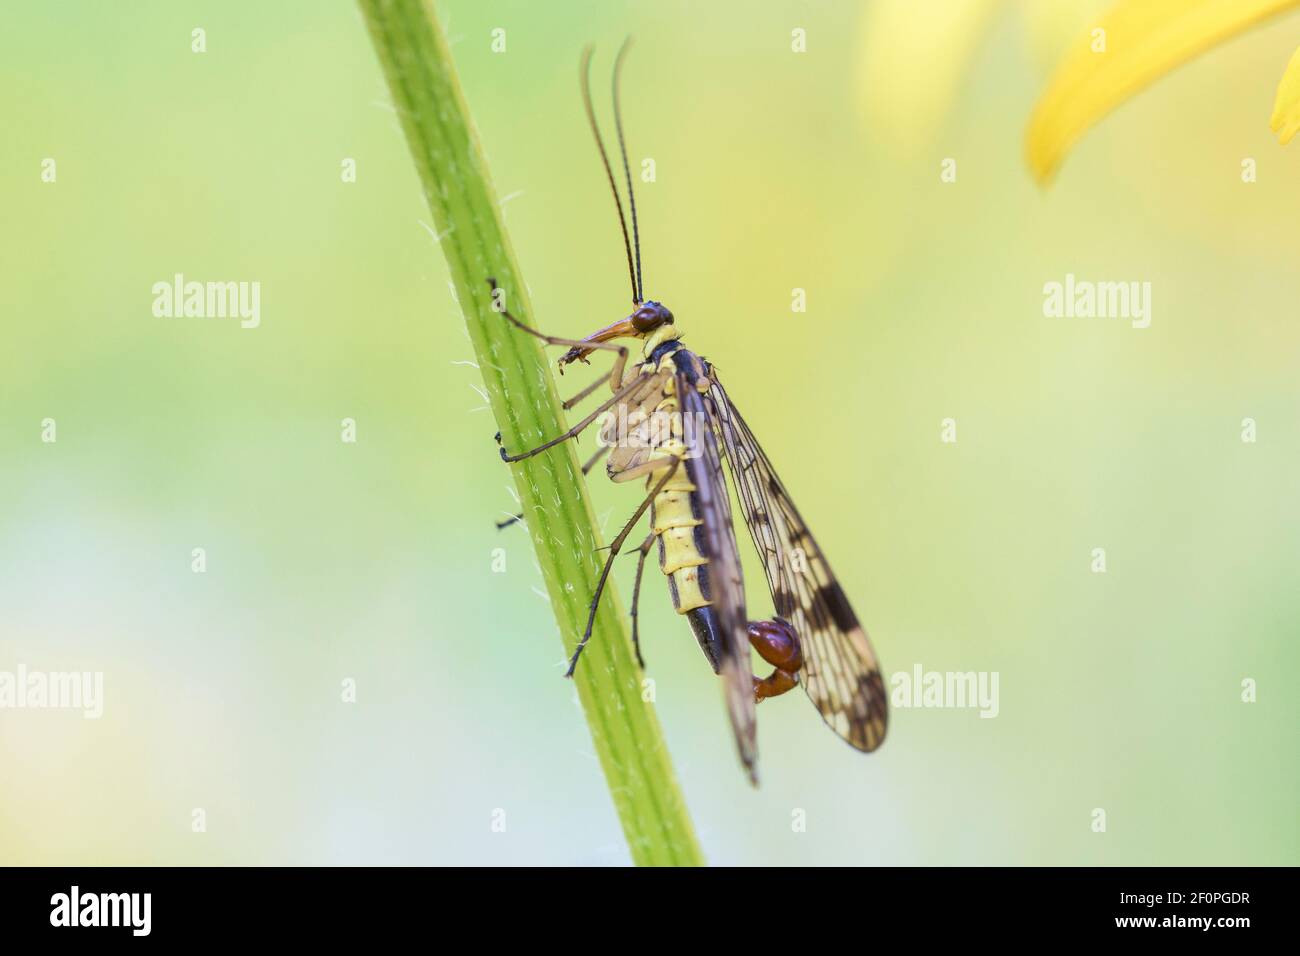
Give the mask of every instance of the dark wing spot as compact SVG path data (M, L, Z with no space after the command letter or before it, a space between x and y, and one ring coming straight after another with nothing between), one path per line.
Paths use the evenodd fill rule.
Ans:
M839 629L846 632L858 627L858 622L838 582L833 581L821 588L818 594L822 602L826 605Z
M795 608L796 602L794 595L789 591L783 588L775 588L772 592L774 607L777 615L784 618L789 617Z
M804 610L809 620L812 630L816 632L822 632L830 629L831 622L825 602L815 598Z

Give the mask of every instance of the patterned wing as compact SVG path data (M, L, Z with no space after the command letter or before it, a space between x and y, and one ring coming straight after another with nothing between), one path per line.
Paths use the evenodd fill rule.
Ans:
M710 393L723 447L746 522L764 567L776 614L793 625L801 641L804 659L800 682L827 724L855 748L869 753L882 743L887 729L887 700L878 661L865 633L824 556L764 452L717 380L716 370L710 369Z
M714 416L713 408L683 374L676 378L687 456L684 464L695 487L705 554L708 559L709 595L718 617L723 644L720 670L728 710L741 759L753 783L757 784L756 707L741 567L732 519L729 494L716 437L719 425Z

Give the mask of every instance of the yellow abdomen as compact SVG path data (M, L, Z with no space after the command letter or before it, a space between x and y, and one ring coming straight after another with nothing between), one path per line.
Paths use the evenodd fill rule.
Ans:
M676 400L671 398L665 400L657 410L673 414L673 435L658 447L664 455L683 458L675 473L655 496L650 510L654 534L658 537L660 568L669 579L674 608L682 614L710 603L701 586L699 569L709 560L701 553L695 538L695 528L703 522L695 516L692 498L697 487L691 481L684 458L686 451L678 424L680 417L676 412ZM648 487L653 488L663 477L663 469L648 476Z

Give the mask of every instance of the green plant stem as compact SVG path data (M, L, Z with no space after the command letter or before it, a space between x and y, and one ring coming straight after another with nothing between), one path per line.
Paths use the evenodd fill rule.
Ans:
M554 380L537 339L514 328L493 307L487 278L494 277L505 291L508 310L531 323L533 312L501 219L499 207L444 36L430 0L359 0L430 208L505 447L514 450L534 446L566 430ZM642 865L702 865L703 860L653 706L642 700L641 678L615 588L606 590L593 635L574 677L598 756L635 863ZM572 441L511 467L555 616L568 653L583 632L604 554ZM496 456L496 449L485 442L482 454Z

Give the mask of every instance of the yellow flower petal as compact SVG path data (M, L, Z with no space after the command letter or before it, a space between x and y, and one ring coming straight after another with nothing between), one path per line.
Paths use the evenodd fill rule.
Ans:
M1300 0L1123 0L1102 17L1065 57L1036 106L1027 131L1026 154L1030 169L1039 182L1049 181L1071 146L1090 126L1151 82L1212 46L1281 11L1300 5Z
M1279 84L1270 126L1278 136L1279 142L1285 146L1300 128L1300 49L1296 49Z

